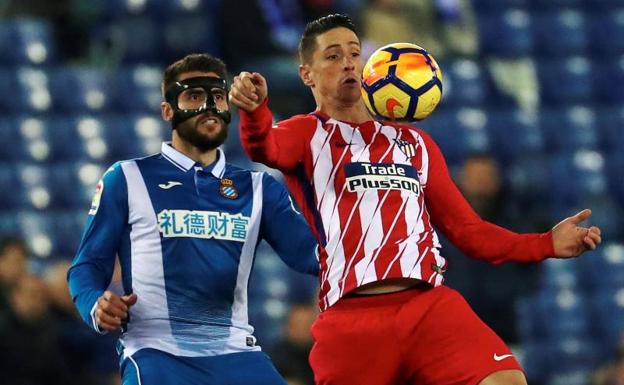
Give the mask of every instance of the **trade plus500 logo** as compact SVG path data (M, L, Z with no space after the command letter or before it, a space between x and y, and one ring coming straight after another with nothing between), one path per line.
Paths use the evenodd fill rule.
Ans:
M371 190L403 190L419 195L421 189L415 168L411 166L398 164L372 163L350 163L345 165L345 171L347 187L348 191L353 192Z

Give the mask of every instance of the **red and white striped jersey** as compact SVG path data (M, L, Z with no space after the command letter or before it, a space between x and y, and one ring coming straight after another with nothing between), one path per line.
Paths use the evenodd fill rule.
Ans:
M425 281L435 286L442 284L447 264L440 252L440 245L433 224L466 254L495 263L511 260L522 261L537 261L553 254L551 234L517 234L480 219L467 203L450 178L443 157L434 141L424 132L411 126L388 122L369 121L361 124L353 124L333 119L319 112L296 116L272 126L272 115L266 103L251 113L241 112L241 139L245 149L252 159L283 171L290 190L320 243L320 309L325 310L355 288L371 282L394 278L412 278Z

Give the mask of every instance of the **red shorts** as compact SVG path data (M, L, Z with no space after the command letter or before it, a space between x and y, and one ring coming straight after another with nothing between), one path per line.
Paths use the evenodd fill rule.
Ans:
M433 288L423 286L395 293L369 296L347 297L342 299L318 317L312 328L315 343L310 355L310 362L315 374L316 385L476 385L493 372L512 369L522 370L508 347L487 325L482 322L458 292L445 286Z

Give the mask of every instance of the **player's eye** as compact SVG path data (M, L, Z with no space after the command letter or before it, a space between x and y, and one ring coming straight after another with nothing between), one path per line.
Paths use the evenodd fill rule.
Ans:
M220 101L225 99L225 92L219 89L214 89L213 91L212 89L213 99L216 101Z
M358 52L353 52L352 55L352 57L359 57L362 55Z
M338 55L336 54L330 54L332 55L328 55L326 58L329 60L334 60L338 59Z

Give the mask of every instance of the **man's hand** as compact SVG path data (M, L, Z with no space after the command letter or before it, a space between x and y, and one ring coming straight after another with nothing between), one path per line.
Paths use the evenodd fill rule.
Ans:
M588 250L594 250L601 242L601 232L599 228L595 226L588 228L578 226L578 224L587 219L591 214L591 210L585 209L573 216L565 219L555 226L552 230L555 257L563 258L576 257Z
M256 72L252 73L246 72L242 72L237 76L235 76L229 93L229 99L231 103L248 112L252 112L253 111L264 102L268 94L267 82L263 76Z
M121 296L121 297L109 291L105 291L102 296L98 299L96 309L94 314L96 323L101 330L112 331L120 330L122 321L127 320L129 308L137 302L137 295L133 293L129 295Z

